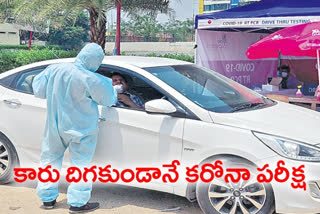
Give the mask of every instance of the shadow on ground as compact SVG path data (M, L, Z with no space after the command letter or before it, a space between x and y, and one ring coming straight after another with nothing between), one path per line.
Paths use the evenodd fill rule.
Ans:
M96 201L100 203L100 208L96 213L120 213L118 214L127 213L170 213L193 214L202 214L201 210L196 202L192 203L185 198L171 194L155 191L139 188L115 184L108 184L94 183L93 188L92 196L90 201ZM60 210L64 208L67 212L68 207L65 195L67 191L68 183L65 181L60 181L59 190L60 195L64 195L62 198L59 196L56 209ZM30 181L22 184L16 183L7 184L13 187L24 187L36 189L36 181ZM160 212L162 211L168 211L166 212Z

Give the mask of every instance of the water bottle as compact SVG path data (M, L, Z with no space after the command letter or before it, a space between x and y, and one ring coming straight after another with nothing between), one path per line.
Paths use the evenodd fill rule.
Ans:
M316 92L317 100L318 101L320 101L320 88L319 86Z
M300 86L299 84L298 89L296 93L296 97L300 98L304 96L303 95L300 89L301 88L301 84Z

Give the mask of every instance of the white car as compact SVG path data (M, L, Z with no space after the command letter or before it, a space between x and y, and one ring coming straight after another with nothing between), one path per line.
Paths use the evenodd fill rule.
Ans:
M105 57L98 73L108 76L113 72L122 73L126 78L130 86L130 92L140 97L145 103L145 109L135 109L123 107L101 107L99 140L94 161L100 164L113 163L117 166L133 167L143 167L155 163L169 164L173 160L179 160L182 166L191 166L196 164L212 163L221 159L224 167L256 169L268 164L274 168L279 160L283 160L289 169L303 165L306 185L306 191L300 188L296 189L291 187L292 180L283 183L273 180L269 183L260 183L253 177L248 181L226 183L223 179L214 179L210 182L189 183L184 179L176 183L167 183L159 182L136 184L141 187L167 192L186 197L191 201L197 200L204 213L242 214L289 213L320 213L320 133L318 129L320 122L320 113L304 108L268 99L213 71L182 61L159 58L133 57ZM19 164L22 168L30 163L38 164L41 150L40 146L46 118L46 101L33 96L32 85L33 77L50 64L62 62L71 62L75 59L61 59L41 62L14 69L0 74L0 182L5 183L12 179L12 169Z

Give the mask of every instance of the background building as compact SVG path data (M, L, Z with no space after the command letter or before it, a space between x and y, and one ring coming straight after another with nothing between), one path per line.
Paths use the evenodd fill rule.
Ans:
M0 44L4 44L19 45L20 43L19 29L18 31L16 28L14 28L12 24L4 23L6 24L0 24Z
M199 12L200 14L205 13L209 13L216 12L229 9L232 8L245 5L246 4L248 4L259 1L261 0L199 0Z

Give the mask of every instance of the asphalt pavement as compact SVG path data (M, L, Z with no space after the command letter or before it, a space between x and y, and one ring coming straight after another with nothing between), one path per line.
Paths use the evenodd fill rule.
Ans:
M100 202L100 207L101 208L91 213L124 214L157 214L163 213L193 214L203 214L196 201L192 203L185 198L171 194L145 189L115 184L108 184L94 183L93 188L91 202ZM60 183L59 190L59 196L57 200L56 208L52 210L45 210L42 208L42 204L35 191L36 182L29 182L27 183L13 183L5 185L0 185L0 213L17 214L23 213L28 214L46 213L50 214L61 213L68 213L68 207L66 199L66 195L68 183L63 181Z

